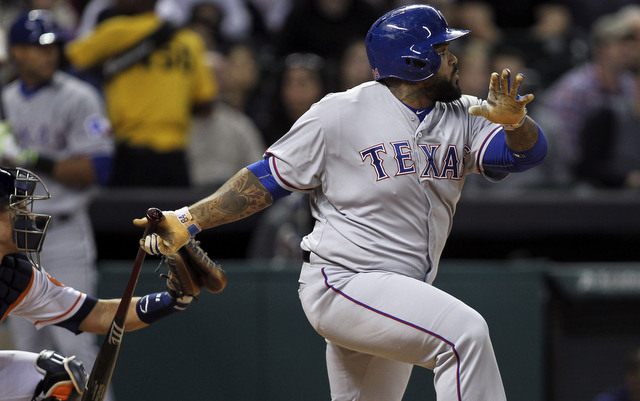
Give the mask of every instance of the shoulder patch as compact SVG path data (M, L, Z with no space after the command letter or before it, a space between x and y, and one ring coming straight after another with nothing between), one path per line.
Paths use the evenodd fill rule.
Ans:
M109 120L103 116L98 114L92 114L85 119L84 124L85 130L88 136L93 137L104 137L110 135L111 126Z

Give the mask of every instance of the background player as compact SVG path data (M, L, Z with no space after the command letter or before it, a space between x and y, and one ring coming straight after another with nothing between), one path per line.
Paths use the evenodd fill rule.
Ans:
M449 43L469 32L450 28L439 11L427 5L405 6L387 13L374 23L366 36L367 52L376 82L367 82L345 92L329 95L310 108L281 139L268 149L264 159L240 171L211 196L177 212L167 212L156 233L142 239L141 244L148 253L171 253L198 231L241 219L271 205L273 201L294 191L310 192L314 230L302 240L303 258L299 294L304 311L312 326L327 340L326 356L332 400L401 400L414 365L432 369L438 401L483 400L501 401L506 399L486 322L474 309L432 285L466 176L476 172L493 181L540 164L547 153L546 141L540 127L526 115L525 105L534 99L531 94L522 97L517 94L523 75L512 78L509 70L491 74L488 101L461 94L456 57L449 50ZM135 219L136 225L145 225L145 219Z
M113 127L116 148L111 186L188 186L190 182L186 157L186 151L192 114L205 115L211 111L218 91L214 76L210 72L205 59L205 44L199 35L187 28L179 28L168 37L164 43L158 39L157 44L149 45L152 51L141 60L109 77L102 77L102 84L109 117ZM135 53L127 52L132 46L160 32L165 32L166 24L154 11L157 0L114 0L112 9L104 15L111 13L112 17L102 20L93 31L70 42L65 49L66 55L73 66L80 70L99 69L111 59L136 57ZM149 177L148 168L151 164L157 170L158 176Z
M78 334L83 332L105 334L109 328L119 304L119 299L97 299L59 282L38 265L34 263L41 248L52 216L33 212L34 203L50 198L49 192L38 176L27 170L0 168L0 323L8 316L21 317L39 329L52 325L64 328L72 334ZM179 296L175 293L176 285L171 278L167 283L169 290L132 299L125 326L126 331L138 330L161 318L185 309L193 298L189 295ZM34 393L35 387L42 377L34 374L23 375L20 370L10 364L16 353L0 353L0 400L29 401ZM32 354L26 354L27 359L36 357ZM74 337L80 340L86 334Z
M96 248L88 208L98 184L106 184L109 176L113 144L102 101L97 91L88 84L59 70L61 45L64 41L51 12L46 10L33 10L18 17L9 29L9 43L13 64L16 68L17 79L7 85L2 94L10 130L3 139L0 154L2 165L22 166L33 170L44 177L53 196L46 209L52 216L47 243L42 252L43 263L57 279L78 290L94 296L97 283ZM47 327L37 331L25 319L8 319L14 344L20 350L38 352L44 348L52 348L69 355L74 353L90 367L97 356L96 336L78 336L56 327Z

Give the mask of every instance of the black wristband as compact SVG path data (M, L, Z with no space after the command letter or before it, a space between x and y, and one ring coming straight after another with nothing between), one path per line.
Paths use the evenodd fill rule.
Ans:
M44 173L48 175L52 175L54 168L55 164L54 160L43 156L39 156L34 166L33 165L34 170Z

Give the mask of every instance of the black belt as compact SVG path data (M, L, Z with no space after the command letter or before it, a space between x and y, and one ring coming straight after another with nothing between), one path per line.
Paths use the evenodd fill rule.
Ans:
M303 250L302 253L302 258L303 262L310 263L310 255L311 253L312 252Z

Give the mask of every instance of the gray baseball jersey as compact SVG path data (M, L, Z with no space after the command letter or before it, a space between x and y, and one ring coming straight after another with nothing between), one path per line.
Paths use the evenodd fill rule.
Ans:
M110 127L105 115L103 103L97 91L88 84L68 74L59 71L55 73L51 83L29 94L17 80L6 86L3 97L9 124L19 146L36 150L42 155L57 160L79 155L109 155L113 153L113 142L110 136ZM54 215L75 213L79 209L83 209L88 205L92 192L85 189L72 188L45 176L43 178L52 196L51 200L42 205L47 213Z
M312 213L317 222L312 233L303 239L302 247L314 253L319 260L345 267L354 271L391 271L431 283L436 275L439 259L451 227L454 213L467 173L482 173L482 157L485 146L502 127L487 120L468 115L467 108L482 101L467 95L452 103L438 103L422 122L382 84L370 81L344 93L328 95L299 119L287 134L266 151L272 155L271 168L281 185L290 190L312 190ZM362 115L362 110L374 111Z
M311 209L316 221L313 231L303 239L301 247L312 253L303 265L299 281L299 295L303 309L310 323L327 341L326 357L332 400L370 399L401 400L414 365L432 369L438 399L447 401L478 400L506 401L506 398L484 318L463 302L431 285L436 275L439 261L466 176L471 173L483 173L482 158L488 143L502 130L501 126L468 114L468 106L480 104L479 99L467 95L452 103L436 103L422 121L381 83L370 82L343 93L329 95L315 105L297 121L288 133L267 150L271 171L280 185L290 190L311 191Z

